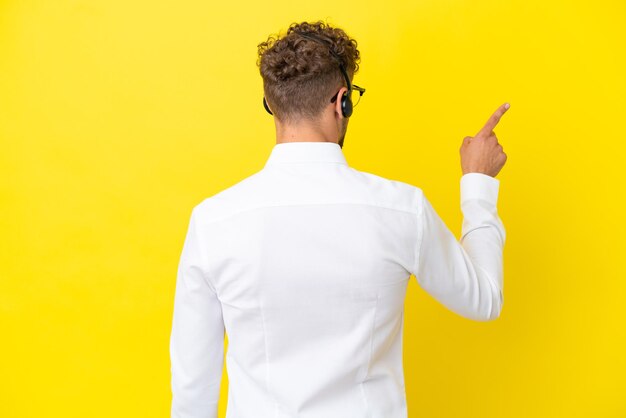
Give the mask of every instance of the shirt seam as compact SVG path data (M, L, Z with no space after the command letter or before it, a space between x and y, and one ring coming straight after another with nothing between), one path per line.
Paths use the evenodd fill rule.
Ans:
M203 249L202 237L198 230L197 213L196 209L194 207L191 213L190 228L192 228L191 232L194 236L197 242L197 246L198 256L200 258L201 266L200 271L202 272L202 276L203 280L209 288L216 296L219 299L216 289L208 273L209 262Z
M370 340L368 358L365 376L360 384L362 396L363 396L366 408L366 411L370 412L369 406L369 402L365 391L364 384L368 377L370 369L373 350L374 335L374 331L376 327L376 321L378 310L378 306L380 295L381 294L377 293L373 322L371 331L370 332Z
M275 415L278 407L277 403L270 389L270 377L269 360L267 339L267 335L265 321L263 313L263 308L259 303L259 310L261 318L263 332L264 346L265 355L266 371L265 375L266 385L266 389L268 396L272 399L274 410Z
M424 217L424 194L422 193L421 197L418 211L417 215L417 224L418 222L417 231L417 235L415 247L415 253L414 274L417 280L418 271L420 267L420 259L423 241L424 229L425 218Z
M384 209L392 210L414 215L415 215L415 211L410 209L402 209L374 203L353 202L347 201L345 202L327 202L287 203L267 204L243 209L218 218L203 221L203 224L207 225L223 221L233 216L254 210L272 207L293 206L305 206L328 205L356 205L369 206Z

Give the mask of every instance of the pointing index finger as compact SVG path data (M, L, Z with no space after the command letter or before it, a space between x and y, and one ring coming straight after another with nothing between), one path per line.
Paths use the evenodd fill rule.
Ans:
M509 103L505 103L499 107L491 116L487 122L483 127L477 134L476 136L488 136L498 123L503 114L507 111L510 106Z

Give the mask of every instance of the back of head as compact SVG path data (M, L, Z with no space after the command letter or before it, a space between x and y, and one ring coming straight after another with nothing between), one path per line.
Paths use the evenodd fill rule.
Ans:
M259 44L257 61L263 81L265 98L277 119L284 123L296 122L301 119L316 120L333 95L342 86L347 86L339 66L340 61L351 79L358 70L360 59L360 54L357 48L357 42L349 37L342 29L332 27L328 24L321 21L313 22L291 23L284 37L270 35L268 40ZM300 33L314 36L323 42L318 42L300 35Z

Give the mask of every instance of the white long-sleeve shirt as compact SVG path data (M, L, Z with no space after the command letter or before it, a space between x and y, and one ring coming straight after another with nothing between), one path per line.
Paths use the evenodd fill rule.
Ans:
M224 332L228 334L228 348L225 358L229 382L226 418L407 418L402 358L402 335L406 287L412 274L426 291L447 308L467 318L480 321L497 319L502 308L504 227L496 211L499 179L476 172L461 176L461 208L464 216L460 241L451 233L419 187L350 168L338 143L323 142L276 143L263 169L193 207L178 269L170 344L172 403L172 418L216 418L224 356Z

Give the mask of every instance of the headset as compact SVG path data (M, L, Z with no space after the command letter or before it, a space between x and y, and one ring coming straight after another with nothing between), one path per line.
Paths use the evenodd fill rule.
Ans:
M329 51L333 57L337 60L340 69L347 83L348 91L344 93L341 99L341 109L344 117L350 117L353 111L353 105L351 97L352 93L352 86L344 66L340 57L329 47ZM328 47L329 46L327 42L319 37L311 34L297 31L293 31L303 37L322 44ZM268 106L264 95L263 100L263 104L266 111L271 115L273 115ZM331 100L331 102L335 103L336 95Z

